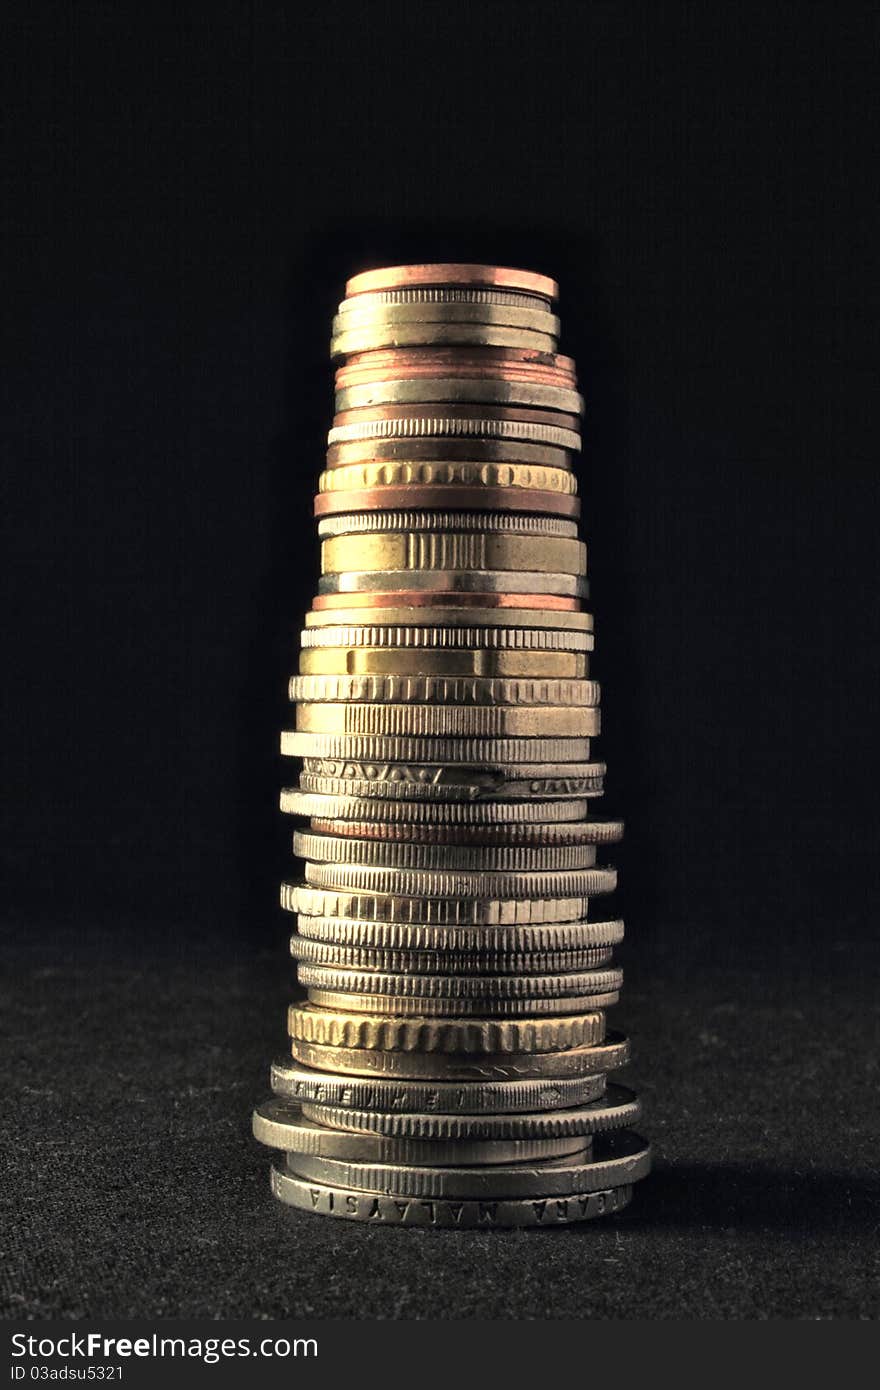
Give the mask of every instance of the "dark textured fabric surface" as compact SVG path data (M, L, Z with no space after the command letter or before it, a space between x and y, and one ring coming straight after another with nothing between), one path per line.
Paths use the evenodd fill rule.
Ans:
M792 951L790 965L771 970L759 943L745 944L739 963L708 949L703 960L629 943L623 955L628 981L616 1020L634 1036L636 1060L628 1075L645 1100L644 1128L657 1146L657 1167L629 1212L606 1224L551 1231L472 1233L372 1228L286 1211L268 1193L269 1156L249 1136L249 1108L267 1089L267 1062L283 1048L284 1007L290 987L282 932L259 954L201 931L124 930L109 933L12 931L2 1016L10 1038L4 1049L3 1313L14 1318L113 1316L301 1317L861 1317L877 1315L880 1195L876 1161L878 1032L872 962L841 937Z

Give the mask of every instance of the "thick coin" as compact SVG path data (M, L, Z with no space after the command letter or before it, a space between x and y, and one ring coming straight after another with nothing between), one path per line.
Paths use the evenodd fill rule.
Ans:
M482 327L503 326L559 337L560 321L540 299L536 303L503 301L448 301L417 300L413 301L356 299L344 302L330 324L333 339L352 333L384 332L390 328L427 325L472 325Z
M461 827L435 824L379 823L338 819L316 816L312 818L311 831L316 834L434 846L445 845L455 848L502 847L542 848L559 846L594 845L616 842L622 838L623 827L621 822L587 821L562 824L509 826Z
M538 628L509 624L481 626L477 615L471 615L471 625L414 625L376 624L365 620L356 625L334 624L304 629L301 634L302 650L331 647L348 647L435 648L455 650L575 651L584 653L594 649L594 637L591 631L559 627Z
M414 591L527 593L532 594L559 594L571 597L586 597L589 591L583 576L558 572L479 570L424 569L418 570L349 571L321 575L318 586L318 593L393 592L409 589Z
M567 520L549 517L512 515L506 512L475 513L465 511L404 510L397 512L365 513L352 513L322 520L317 527L320 538L350 535L396 532L484 532L500 535L512 533L516 535L577 538L576 523Z
M434 805L455 802L534 800L579 800L601 796L603 792L603 777L601 773L565 773L561 764L545 772L547 765L523 766L507 772L474 771L464 780L453 778L454 767L388 765L377 774L375 767L358 764L359 771L345 777L307 768L301 775L300 790L307 793L362 799L373 797L388 801L398 798L405 802L429 801Z
M477 531L460 532L435 530L430 532L392 533L335 536L325 539L321 546L322 572L326 574L349 571L450 570L484 569L502 571L552 572L585 575L587 571L587 551L584 542L573 538L545 536L496 535Z
M307 861L304 867L305 882L316 887L432 898L471 897L490 900L511 899L542 899L585 898L613 892L617 885L617 872L611 868L595 868L554 872L450 871L413 870L352 864L318 863Z
M373 489L380 487L419 487L446 485L487 487L506 497L507 490L520 488L535 491L574 494L577 490L577 478L565 467L511 461L489 462L437 458L430 460L406 460L376 461L372 459L344 464L326 470L319 476L319 492L348 492Z
M296 711L296 731L300 733L414 738L442 737L495 739L514 737L536 739L563 738L588 738L600 732L600 714L597 706L527 706L420 704L300 702Z
M478 1000L492 1013L496 1004L512 998L533 1005L546 998L566 998L618 991L622 985L623 973L620 969L594 969L550 974L442 975L394 973L376 969L353 969L302 961L298 969L299 983L307 988L342 993L382 994L401 999L423 1000L442 998L452 1001Z
M364 271L348 279L345 287L346 299L359 295L420 286L481 286L520 291L554 301L559 293L557 282L547 276L514 268L478 264L443 262L404 265Z
M486 898L410 896L400 892L372 892L348 888L321 888L306 884L285 882L281 884L280 903L282 909L310 916L360 919L372 923L389 922L437 925L511 926L586 921L591 899L587 896L533 899L522 897L498 899Z
M367 797L355 797L305 791L298 788L283 788L280 794L280 809L287 814L369 821L374 824L438 825L452 827L541 825L560 824L580 821L589 813L586 799L496 801L423 803Z
M625 933L623 920L591 922L585 920L517 925L503 925L350 919L342 916L323 916L301 911L298 928L300 936L323 942L335 942L343 945L391 950L452 952L471 951L482 953L569 952L619 944Z
M489 650L485 648L474 650L335 647L301 650L299 664L299 675L324 675L347 674L355 675L486 676L561 679L582 679L588 675L588 658L586 654L563 650Z
M604 1098L586 1105L515 1114L447 1115L434 1112L392 1112L336 1105L326 1100L302 1102L302 1115L316 1123L337 1129L382 1135L388 1137L441 1141L542 1138L576 1135L585 1136L630 1126L640 1119L641 1107L633 1092L621 1086L612 1085Z
M391 994L384 995L349 992L308 987L308 1001L318 1008L369 1015L393 1016L402 1019L423 1018L466 1018L482 1016L498 1019L537 1019L552 1016L568 1016L593 1010L607 1010L619 1002L619 991L559 998L501 999L472 999L445 997L427 997L413 998Z
M271 1087L276 1094L301 1102L314 1102L327 1106L396 1115L427 1112L433 1115L507 1116L521 1112L531 1113L585 1105L602 1098L607 1090L604 1072L592 1075L554 1079L543 1078L503 1081L413 1081L382 1077L361 1078L345 1073L334 1074L307 1067L283 1057L272 1064Z
M344 945L332 940L314 939L306 935L294 934L290 940L291 955L298 960L344 968L382 970L395 973L432 975L453 974L479 975L508 974L517 971L532 973L566 972L596 968L610 963L613 953L611 947L597 947L568 952L518 953L510 949L504 952L393 950Z
M327 1009L310 1003L291 1006L287 1015L290 1038L325 1046L413 1053L494 1053L517 1052L554 1053L603 1042L606 1017L602 1011L592 1010L560 1017L508 1019L475 1016L470 1018L418 1017L404 1018Z
M358 509L378 511L404 508L408 506L420 508L468 508L494 512L499 507L507 507L511 512L540 513L568 518L580 517L581 503L579 498L559 491L530 489L515 487L489 487L479 484L457 486L440 484L423 486L375 486L369 489L319 492L314 499L313 512L319 518Z
M444 347L378 350L353 355L336 369L335 382L338 389L358 383L423 376L427 377L466 376L496 380L521 379L541 381L574 389L577 383L576 363L571 357L560 354L548 354L518 349L467 349L460 346Z
M287 1161L288 1171L312 1181L337 1183L346 1188L402 1196L447 1198L451 1197L503 1199L543 1196L569 1196L603 1189L613 1185L638 1181L650 1171L651 1148L639 1136L627 1130L602 1136L594 1142L594 1158L586 1163L564 1159L533 1165L508 1165L503 1170L474 1168L449 1170L444 1168L367 1164L289 1155Z
M304 1115L299 1104L274 1096L258 1105L253 1113L252 1128L255 1139L269 1147L298 1154L370 1163L452 1165L488 1165L566 1158L588 1161L591 1150L585 1148L583 1134L512 1138L465 1139L452 1141L399 1137L348 1131L340 1127L326 1127Z
M583 738L453 738L319 733L284 731L280 737L282 755L307 759L405 763L447 763L451 765L466 765L477 768L549 762L586 764L590 756L590 741Z
M463 378L459 377L426 379L420 377L415 379L378 379L368 384L353 385L336 391L335 406L339 412L382 404L457 403L461 402L506 405L520 404L550 409L565 413L580 414L584 408L584 398L576 391L542 383L502 381L485 378Z
M400 677L392 676L332 676L292 677L289 686L289 699L298 702L411 703L420 706L452 705L457 706L528 706L589 707L598 706L600 698L599 682L585 680L499 679L475 677Z
M544 332L501 325L462 323L430 323L400 324L389 323L339 333L330 343L330 353L333 358L388 347L409 347L423 345L454 344L525 348L553 354L558 344L554 332Z
M287 1205L303 1210L376 1225L410 1226L462 1229L506 1229L568 1225L619 1213L631 1202L633 1188L629 1185L561 1198L537 1198L505 1200L417 1199L366 1193L357 1189L334 1186L298 1178L281 1168L273 1167L271 1173L271 1189L274 1196Z
M547 872L591 868L595 863L597 850L595 845L586 843L553 846L481 845L396 842L381 838L365 839L312 832L294 832L293 853L302 858L319 862L334 862L416 869L485 870L513 872L536 870Z
M433 438L355 440L329 446L326 453L326 466L328 470L350 465L406 463L413 467L419 464L442 463L459 465L465 463L478 468L494 463L570 470L573 462L572 451L555 446L522 439L460 438L449 436L439 441Z
M398 1084L412 1082L434 1085L472 1085L478 1089L496 1084L555 1084L602 1075L624 1066L629 1059L629 1043L622 1034L610 1032L604 1042L561 1051L487 1054L419 1053L320 1045L296 1038L291 1044L292 1055L302 1065L330 1073L346 1072L351 1077Z

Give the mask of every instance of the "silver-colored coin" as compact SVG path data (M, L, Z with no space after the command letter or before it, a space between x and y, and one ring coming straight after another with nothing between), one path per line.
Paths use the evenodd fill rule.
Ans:
M488 975L435 975L407 974L375 969L354 969L302 961L298 968L299 983L306 988L332 992L387 995L397 1000L412 999L420 1004L429 999L442 999L454 1009L458 1002L477 1001L490 1012L510 1000L517 1000L530 1007L547 998L556 998L565 1001L572 996L584 996L618 991L622 986L623 972L616 968L597 968L564 973Z
M586 599L589 594L588 582L582 577L570 574L528 571L522 572L509 571L424 569L417 571L350 571L320 576L318 590L320 595L344 593L433 592L537 594Z
M577 522L557 517L532 515L527 513L426 510L400 511L389 510L347 513L319 519L317 529L320 538L342 535L399 532L409 533L427 531L508 533L577 539L578 533Z
M332 647L386 647L404 649L423 648L459 650L568 651L593 651L594 639L591 632L577 630L509 627L406 627L365 624L358 626L330 626L304 629L301 634L301 648L306 649Z
M449 769L429 767L422 769L398 769L400 765L392 765L393 776L389 779L361 775L345 778L307 769L301 775L299 791L327 797L359 799L374 797L387 801L398 799L409 804L419 801L438 803L512 802L517 799L549 801L556 798L577 804L585 799L603 795L603 774L582 775L580 771L565 772L557 765L548 776L531 768L515 769L527 775L519 777L509 771L475 773L466 781L457 781L449 776ZM425 774L424 783L418 780L420 772Z
M433 975L455 974L476 975L508 974L518 971L525 973L561 973L596 968L610 963L613 953L611 947L596 947L567 952L519 953L509 949L503 952L382 950L374 947L352 946L295 934L290 939L291 954L295 959L321 965L352 969L375 969L393 973Z
M477 826L512 826L570 824L584 819L589 811L586 799L493 801L477 802L442 802L437 804L345 795L338 795L332 790L328 793L316 793L296 788L284 788L280 795L280 809L285 813L299 816L364 821L381 824L433 825L470 827Z
M519 764L552 763L587 765L590 757L590 740L586 738L510 738L389 736L351 733L329 734L294 731L282 731L280 743L281 755L321 761L345 759L345 763L446 764L471 768L500 767L506 769Z
M394 1112L334 1105L331 1101L302 1101L302 1116L327 1127L391 1137L443 1141L560 1137L570 1135L585 1136L627 1127L638 1122L641 1114L641 1105L632 1091L613 1084L602 1099L581 1106L547 1109L531 1113L508 1114L453 1115L431 1112Z
M340 736L412 738L498 739L515 738L533 739L588 738L600 733L601 717L597 706L467 706L326 702L301 702L296 712L296 730L303 733Z
M401 304L483 304L496 306L507 305L545 311L550 302L546 297L522 290L465 286L458 287L418 285L414 286L400 286L385 290L366 292L346 298L339 304L337 312L341 315L369 311L383 306Z
M583 413L584 398L575 390L545 384L507 381L489 378L444 378L439 375L435 378L397 379L382 379L366 384L347 387L335 392L335 408L337 412L389 404L407 404L468 403L539 407L575 415Z
M546 873L537 871L508 873L497 871L439 871L390 869L366 865L317 864L306 861L304 875L306 883L317 888L431 898L512 899L586 898L613 892L617 885L616 869L606 867Z
M326 1106L344 1107L348 1110L377 1112L397 1117L408 1114L495 1116L500 1119L522 1112L534 1113L582 1106L602 1098L606 1091L605 1073L556 1079L453 1081L413 1081L382 1077L360 1078L351 1074L334 1074L304 1066L288 1058L280 1058L272 1064L271 1085L274 1093L302 1103L313 1102Z
M500 1229L567 1225L618 1213L628 1205L632 1197L632 1185L627 1184L604 1190L563 1197L535 1197L500 1201L480 1199L475 1200L414 1198L366 1193L358 1189L335 1186L296 1177L284 1169L273 1167L271 1175L272 1193L283 1203L303 1210L376 1225L399 1225L462 1229Z
M604 1041L548 1052L430 1052L396 1051L380 1048L327 1045L301 1039L291 1040L291 1051L300 1064L325 1073L344 1072L351 1077L400 1083L438 1084L442 1082L451 1085L538 1082L551 1084L601 1075L624 1066L629 1058L629 1043L622 1034L610 1031Z
M566 953L618 945L624 938L623 920L596 921L576 921L492 925L378 920L374 921L338 916L312 915L304 911L299 916L298 932L300 938L346 946L388 951L465 952L508 954L554 952Z
M526 870L553 871L589 868L595 864L597 849L595 845L583 844L540 847L502 846L456 846L445 844L421 844L390 842L384 839L368 840L295 831L292 850L297 856L317 862L336 862L430 870L483 870L516 872Z
M580 451L581 437L577 431L556 425L494 418L450 417L435 412L401 419L370 419L350 424L333 426L327 433L328 446L358 441L388 439L451 438L522 440L571 451Z
M393 1016L399 1020L460 1019L483 1016L498 1020L537 1020L552 1017L566 1017L572 1014L606 1010L619 1003L619 991L575 996L516 999L481 999L430 997L411 998L393 994L356 993L308 987L308 1001L319 1009L344 1011L365 1016Z
M565 1159L530 1165L509 1165L501 1169L459 1169L351 1163L290 1155L287 1160L288 1172L318 1183L331 1183L357 1191L426 1198L453 1198L501 1200L511 1198L571 1196L640 1180L650 1171L651 1151L643 1139L627 1130L595 1140L593 1160L585 1164Z
M488 926L575 922L585 920L592 900L590 896L532 899L525 897L497 899L472 896L429 897L392 892L375 892L351 888L317 887L309 884L283 882L281 886L280 903L282 909L309 916L362 919L369 922L391 922L446 925L460 924Z
M477 1164L485 1166L573 1157L583 1162L589 1158L589 1150L585 1151L584 1136L578 1134L506 1139L467 1139L451 1141L389 1137L324 1126L305 1117L298 1104L277 1096L259 1104L253 1113L252 1128L255 1139L270 1147L290 1153L372 1163L410 1164L417 1163L444 1166Z
M396 603L377 606L375 598L369 595L367 605L352 607L353 599L345 601L347 606L328 609L313 609L305 614L305 628L342 627L359 627L367 623L375 627L411 627L416 623L421 627L444 628L498 627L503 628L542 628L593 633L593 615L583 610L559 610L545 607L493 608L481 603L476 609L463 603L464 595L455 595L455 604L450 606L440 600L414 609L409 597L402 607ZM525 684L531 680L536 686L552 677L492 677L493 681L503 680ZM546 603L546 596L526 596L529 602ZM460 677L433 677L436 681L464 679ZM421 679L425 677L397 677L397 679ZM470 676L469 680L488 679ZM574 678L567 678L574 685Z

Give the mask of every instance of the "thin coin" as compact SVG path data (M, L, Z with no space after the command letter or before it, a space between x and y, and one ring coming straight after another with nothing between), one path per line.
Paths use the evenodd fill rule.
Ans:
M436 486L412 487L407 485L378 487L348 491L319 493L314 497L313 512L318 518L359 509L378 511L407 507L454 507L493 511L502 506L513 512L541 513L569 518L580 517L581 503L579 497L563 492L520 488L492 488L479 485L448 486L442 484Z
M389 1015L360 1014L350 1010L333 1010L309 1003L291 1006L287 1015L290 1038L332 1047L359 1048L418 1053L437 1053L558 1052L603 1042L605 1033L605 1014L599 1010L548 1018L498 1019L489 1017L457 1018L400 1017Z
M350 1076L396 1083L413 1082L435 1085L473 1085L476 1089L495 1084L556 1083L602 1075L626 1065L629 1059L629 1042L621 1033L609 1032L605 1041L564 1051L488 1054L418 1053L319 1045L298 1038L291 1043L293 1059L318 1071L343 1072Z
M482 532L438 531L431 532L393 533L336 536L325 539L321 546L321 567L324 574L346 571L436 570L441 569L459 570L482 569L499 571L512 570L563 572L583 576L587 571L587 549L585 543L574 538L486 534Z
M422 624L420 614L411 615L409 625L403 626L390 623L372 624L368 609L356 624L346 625L336 623L305 629L301 634L301 648L362 647L427 648L568 651L592 651L594 644L593 632L575 627L535 628L515 622L482 625L478 613L470 613L468 625Z
M392 950L446 952L472 952L522 955L529 952L569 952L619 944L625 934L623 920L589 922L585 920L516 924L476 924L464 922L419 922L412 920L363 920L337 916L314 915L299 907L298 937L350 946Z
M370 384L353 385L336 391L335 408L340 412L382 404L455 403L495 404L507 406L516 404L547 409L577 416L584 411L584 399L578 392L558 386L526 381L519 382L457 377L427 379L417 378L390 380L381 377Z
M525 777L487 770L474 772L467 781L455 781L448 775L449 769L423 767L409 768L393 765L389 768L392 776L379 778L374 775L335 776L307 769L301 774L300 788L303 792L360 799L373 796L383 800L399 799L407 803L426 801L435 806L445 802L509 801L538 799L549 801L557 798L567 801L602 796L604 776L555 772L551 774L528 773Z
M330 674L452 676L464 675L511 677L585 678L588 674L588 659L586 655L568 651L511 651L427 649L405 650L390 648L326 648L301 651L299 663L299 675L323 675Z
M574 737L527 737L521 738L388 736L350 733L343 734L284 731L281 735L281 751L283 755L307 759L382 762L417 764L447 763L451 765L465 764L477 768L549 762L584 764L588 762L590 754L590 739Z
M641 1107L633 1092L622 1086L611 1085L602 1099L581 1106L562 1107L515 1114L447 1115L432 1110L422 1112L376 1111L371 1107L356 1108L349 1105L337 1105L328 1100L302 1100L302 1117L334 1129L383 1135L387 1137L443 1141L543 1138L573 1135L588 1136L605 1131L628 1127L640 1119Z
M420 302L388 302L361 304L349 301L344 311L334 316L331 322L332 342L348 341L354 336L383 344L399 331L419 333L419 337L409 341L420 341L426 333L430 335L441 329L447 330L440 341L456 341L448 336L448 331L462 328L488 331L497 328L514 329L558 339L561 325L558 317L544 303L537 308L527 304L506 303Z
M340 314L359 310L363 311L389 304L481 304L498 305L509 304L543 310L547 309L547 299L521 290L502 289L498 287L409 286L388 289L344 299L337 308Z
M510 376L520 376L574 386L578 377L574 358L558 353L551 354L511 348L466 350L462 346L408 349L381 349L353 355L336 369L335 382L340 388L361 380L396 379L411 375L440 376L459 374L495 379L506 379Z
M489 325L466 323L433 323L389 324L342 332L330 341L330 353L333 358L383 347L454 344L531 348L542 352L553 352L556 347L556 334L499 325Z
M581 449L581 437L579 431L554 424L531 422L518 419L506 420L484 415L480 417L453 416L447 413L443 415L420 414L397 418L370 418L343 425L335 425L328 431L327 440L329 446L358 441L384 439L405 440L423 438L438 440L448 437L467 439L478 438L501 440L521 440L574 452Z
M280 902L282 909L313 916L362 918L371 922L381 921L452 925L459 924L490 926L573 922L586 919L590 908L590 896L531 899L524 896L505 898L442 898L398 892L372 892L346 887L320 887L308 882L303 884L285 882L281 884Z
M556 825L476 826L461 827L436 824L381 823L314 817L311 822L311 832L341 838L351 838L467 848L495 846L499 848L595 845L614 842L622 839L623 827L621 822L587 821Z
M577 526L571 521L549 517L512 515L506 512L489 513L420 511L368 513L353 513L323 520L318 524L318 535L323 538L330 536L394 532L410 533L414 532L475 531L497 534L509 534L577 538Z
M606 1010L619 1002L619 991L562 998L543 998L526 1000L507 999L479 1000L426 997L415 999L394 995L385 995L325 990L312 986L308 988L308 1000L317 1007L328 1010L343 1010L364 1015L403 1018L466 1018L482 1016L500 1020L510 1018L535 1020L546 1017L569 1017L573 1012L582 1013L591 1009Z
M350 702L403 704L520 707L575 706L588 708L598 706L601 692L598 682L586 680L525 680L473 677L309 676L290 678L289 699L295 702Z
M483 437L457 438L451 436L439 440L432 438L396 438L359 440L330 445L326 452L326 468L331 471L339 467L370 463L471 463L483 467L492 463L571 470L573 453L565 448L523 439L495 439Z
M596 845L584 844L531 847L512 844L489 846L391 842L378 838L359 839L310 832L294 832L292 852L302 858L320 862L345 862L436 870L443 868L516 871L521 870L553 871L593 867L597 852Z
M345 288L346 297L425 285L446 286L482 286L521 291L550 300L558 299L558 286L555 280L539 274L514 268L468 263L423 263L376 269L362 272L348 279Z
M483 738L516 737L545 738L595 736L600 731L600 712L596 706L530 706L480 705L460 706L441 704L436 705L300 702L296 712L296 731L321 734Z
M395 431L390 430L390 422L395 422L414 431L414 437L435 432L432 428L424 429L425 425L440 421L445 426L457 421L498 423L506 421L521 425L525 424L544 425L580 432L580 412L565 412L527 405L508 405L477 402L446 402L439 408L431 408L428 402L397 404L393 403L364 406L347 411L337 410L333 420L334 428L361 424L379 427L377 422L389 423L389 431L386 437L395 437ZM470 435L475 427L469 424L465 432Z
M306 988L340 993L375 994L419 1001L441 999L451 1002L479 1000L492 1013L497 1002L516 1000L531 1006L549 998L560 999L613 992L622 988L623 974L620 969L601 968L562 973L462 976L405 974L373 969L354 969L303 961L298 968L299 983Z
M450 628L467 626L537 627L593 631L593 615L582 610L578 599L555 595L480 594L428 593L405 590L387 594L373 593L318 595L313 599L313 608L305 616L306 628L333 626L383 625L412 626L416 621L419 625Z
M329 793L315 793L296 788L283 788L280 794L280 809L287 814L302 816L322 815L326 817L368 821L373 824L437 825L450 827L542 825L582 821L587 815L589 806L587 799L543 800L539 799L506 801L428 803L410 802L398 799L367 798L336 794L332 787Z
M310 1102L341 1108L397 1115L428 1112L433 1115L509 1116L521 1112L533 1113L588 1104L606 1095L605 1074L553 1079L542 1078L506 1081L483 1080L472 1082L427 1081L422 1082L380 1077L364 1079L345 1073L334 1074L304 1066L287 1057L274 1061L271 1070L271 1086L274 1093L303 1103Z
M364 571L324 574L319 578L318 593L341 593L362 592L395 593L408 589L427 592L515 592L559 594L570 597L587 597L588 590L584 579L578 574L554 572L518 572L476 569L461 570L439 569Z
M577 477L567 468L540 464L509 462L482 462L478 460L429 459L425 460L403 458L387 461L369 459L363 462L346 463L324 471L319 477L319 491L348 492L354 490L368 490L378 487L422 487L440 485L472 486L481 485L495 490L520 487L528 490L547 491L574 494L577 489ZM505 509L506 492L502 492L501 508Z
M357 1190L416 1197L451 1197L504 1199L513 1197L568 1196L606 1188L615 1184L638 1181L650 1171L650 1147L639 1136L625 1130L602 1136L594 1142L594 1158L585 1164L564 1159L530 1166L510 1164L501 1171L477 1168L448 1170L444 1168L394 1165L360 1164L338 1160L288 1156L288 1170L316 1182L331 1182Z
M291 955L296 959L341 968L382 970L402 974L465 974L469 975L508 974L517 971L532 973L564 972L596 968L610 963L614 952L610 947L593 948L580 951L549 953L518 953L512 950L477 953L457 950L432 951L390 950L342 945L334 941L317 940L295 933L290 940Z
M533 1138L497 1139L465 1139L457 1141L400 1138L348 1131L338 1127L327 1127L306 1117L297 1103L273 1096L256 1107L252 1120L252 1131L257 1141L284 1152L369 1163L419 1163L439 1166L479 1164L486 1165L544 1161L563 1157L589 1159L590 1150L584 1151L583 1135L574 1134Z

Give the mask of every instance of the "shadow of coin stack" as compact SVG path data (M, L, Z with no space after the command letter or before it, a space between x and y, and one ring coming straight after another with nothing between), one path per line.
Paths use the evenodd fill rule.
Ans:
M322 578L302 636L299 674L290 681L297 728L282 735L282 752L303 761L299 785L282 793L282 809L310 822L292 838L305 877L282 885L282 906L298 916L290 947L309 998L288 1011L292 1056L272 1066L272 1097L254 1112L255 1137L282 1153L272 1172L272 1191L285 1203L319 1213L376 1223L485 1228L563 1224L621 1210L651 1162L647 1145L627 1128L640 1114L635 1096L606 1077L628 1060L628 1041L605 1027L622 982L611 955L624 927L600 906L616 885L615 871L596 861L623 828L591 815L605 772L591 745L599 729L599 688L588 676L592 634L572 456L579 447L582 405L572 360L557 354L556 283L543 276L498 266L408 265L354 276L333 324L337 409L315 507L322 547Z

